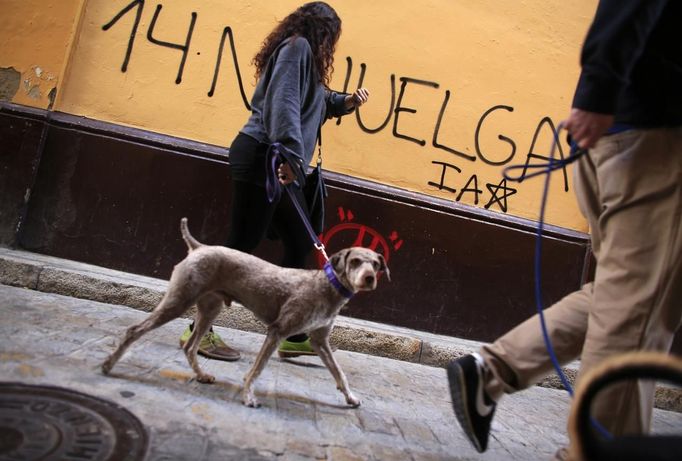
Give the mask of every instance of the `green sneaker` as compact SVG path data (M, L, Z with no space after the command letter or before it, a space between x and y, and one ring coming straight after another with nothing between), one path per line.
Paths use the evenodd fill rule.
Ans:
M288 358L297 357L303 355L318 355L313 349L310 342L310 338L309 338L302 342L293 342L286 340L282 341L279 347L278 352L279 357L284 358Z
M211 330L202 337L199 347L198 352L201 355L209 358L226 361L234 361L239 360L241 356L240 352L228 346L217 333L216 334L211 327ZM189 340L192 330L191 326L188 326L182 335L179 341L180 347L184 347L185 343Z

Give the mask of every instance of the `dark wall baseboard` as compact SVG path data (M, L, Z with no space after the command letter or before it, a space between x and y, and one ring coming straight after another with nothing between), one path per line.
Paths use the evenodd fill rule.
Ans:
M179 232L179 218L188 217L193 234L204 243L223 244L230 230L230 176L227 152L223 148L59 113L49 113L7 104L0 106L0 191L4 198L0 207L0 244L159 278L168 278L173 266L187 254ZM355 244L375 248L387 256L392 282L383 279L377 291L355 297L345 315L442 334L483 341L491 340L534 313L533 282L534 223L329 172L325 174L329 190L326 229L323 239L330 252ZM547 305L582 285L589 253L587 235L549 226L543 245L544 257L543 292ZM277 264L281 252L277 241L265 241L256 254ZM319 265L318 256L310 255L310 268Z

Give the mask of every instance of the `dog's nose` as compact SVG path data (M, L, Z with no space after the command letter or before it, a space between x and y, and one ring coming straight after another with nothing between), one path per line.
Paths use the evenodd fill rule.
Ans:
M374 282L375 279L373 275L369 275L365 277L365 282L366 286L371 286L375 283Z

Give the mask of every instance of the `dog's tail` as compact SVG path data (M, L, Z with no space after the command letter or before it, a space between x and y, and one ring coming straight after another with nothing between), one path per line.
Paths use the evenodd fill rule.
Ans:
M180 225L182 236L186 243L188 247L189 252L190 252L204 245L202 244L193 237L189 231L187 223L188 221L186 217L181 218L181 225Z

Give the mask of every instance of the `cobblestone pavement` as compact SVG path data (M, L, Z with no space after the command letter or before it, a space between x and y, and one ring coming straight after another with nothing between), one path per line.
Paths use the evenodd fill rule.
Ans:
M148 460L251 460L270 459L293 460L549 460L557 447L566 443L564 429L569 400L563 391L536 387L503 399L494 420L489 450L481 456L472 448L457 425L451 409L444 369L345 351L335 352L355 394L363 400L359 409L347 408L329 373L315 357L285 361L273 357L256 384L256 392L263 406L257 410L244 407L240 400L241 380L253 361L264 336L236 330L216 328L223 338L244 353L240 362L228 363L202 359L202 366L218 378L214 385L196 383L177 342L188 321L179 318L143 337L124 356L109 376L103 376L99 367L125 329L148 314L129 308L0 285L0 380L60 386L112 401L134 413L151 433ZM682 427L682 414L656 410L654 427L657 432L673 432Z

